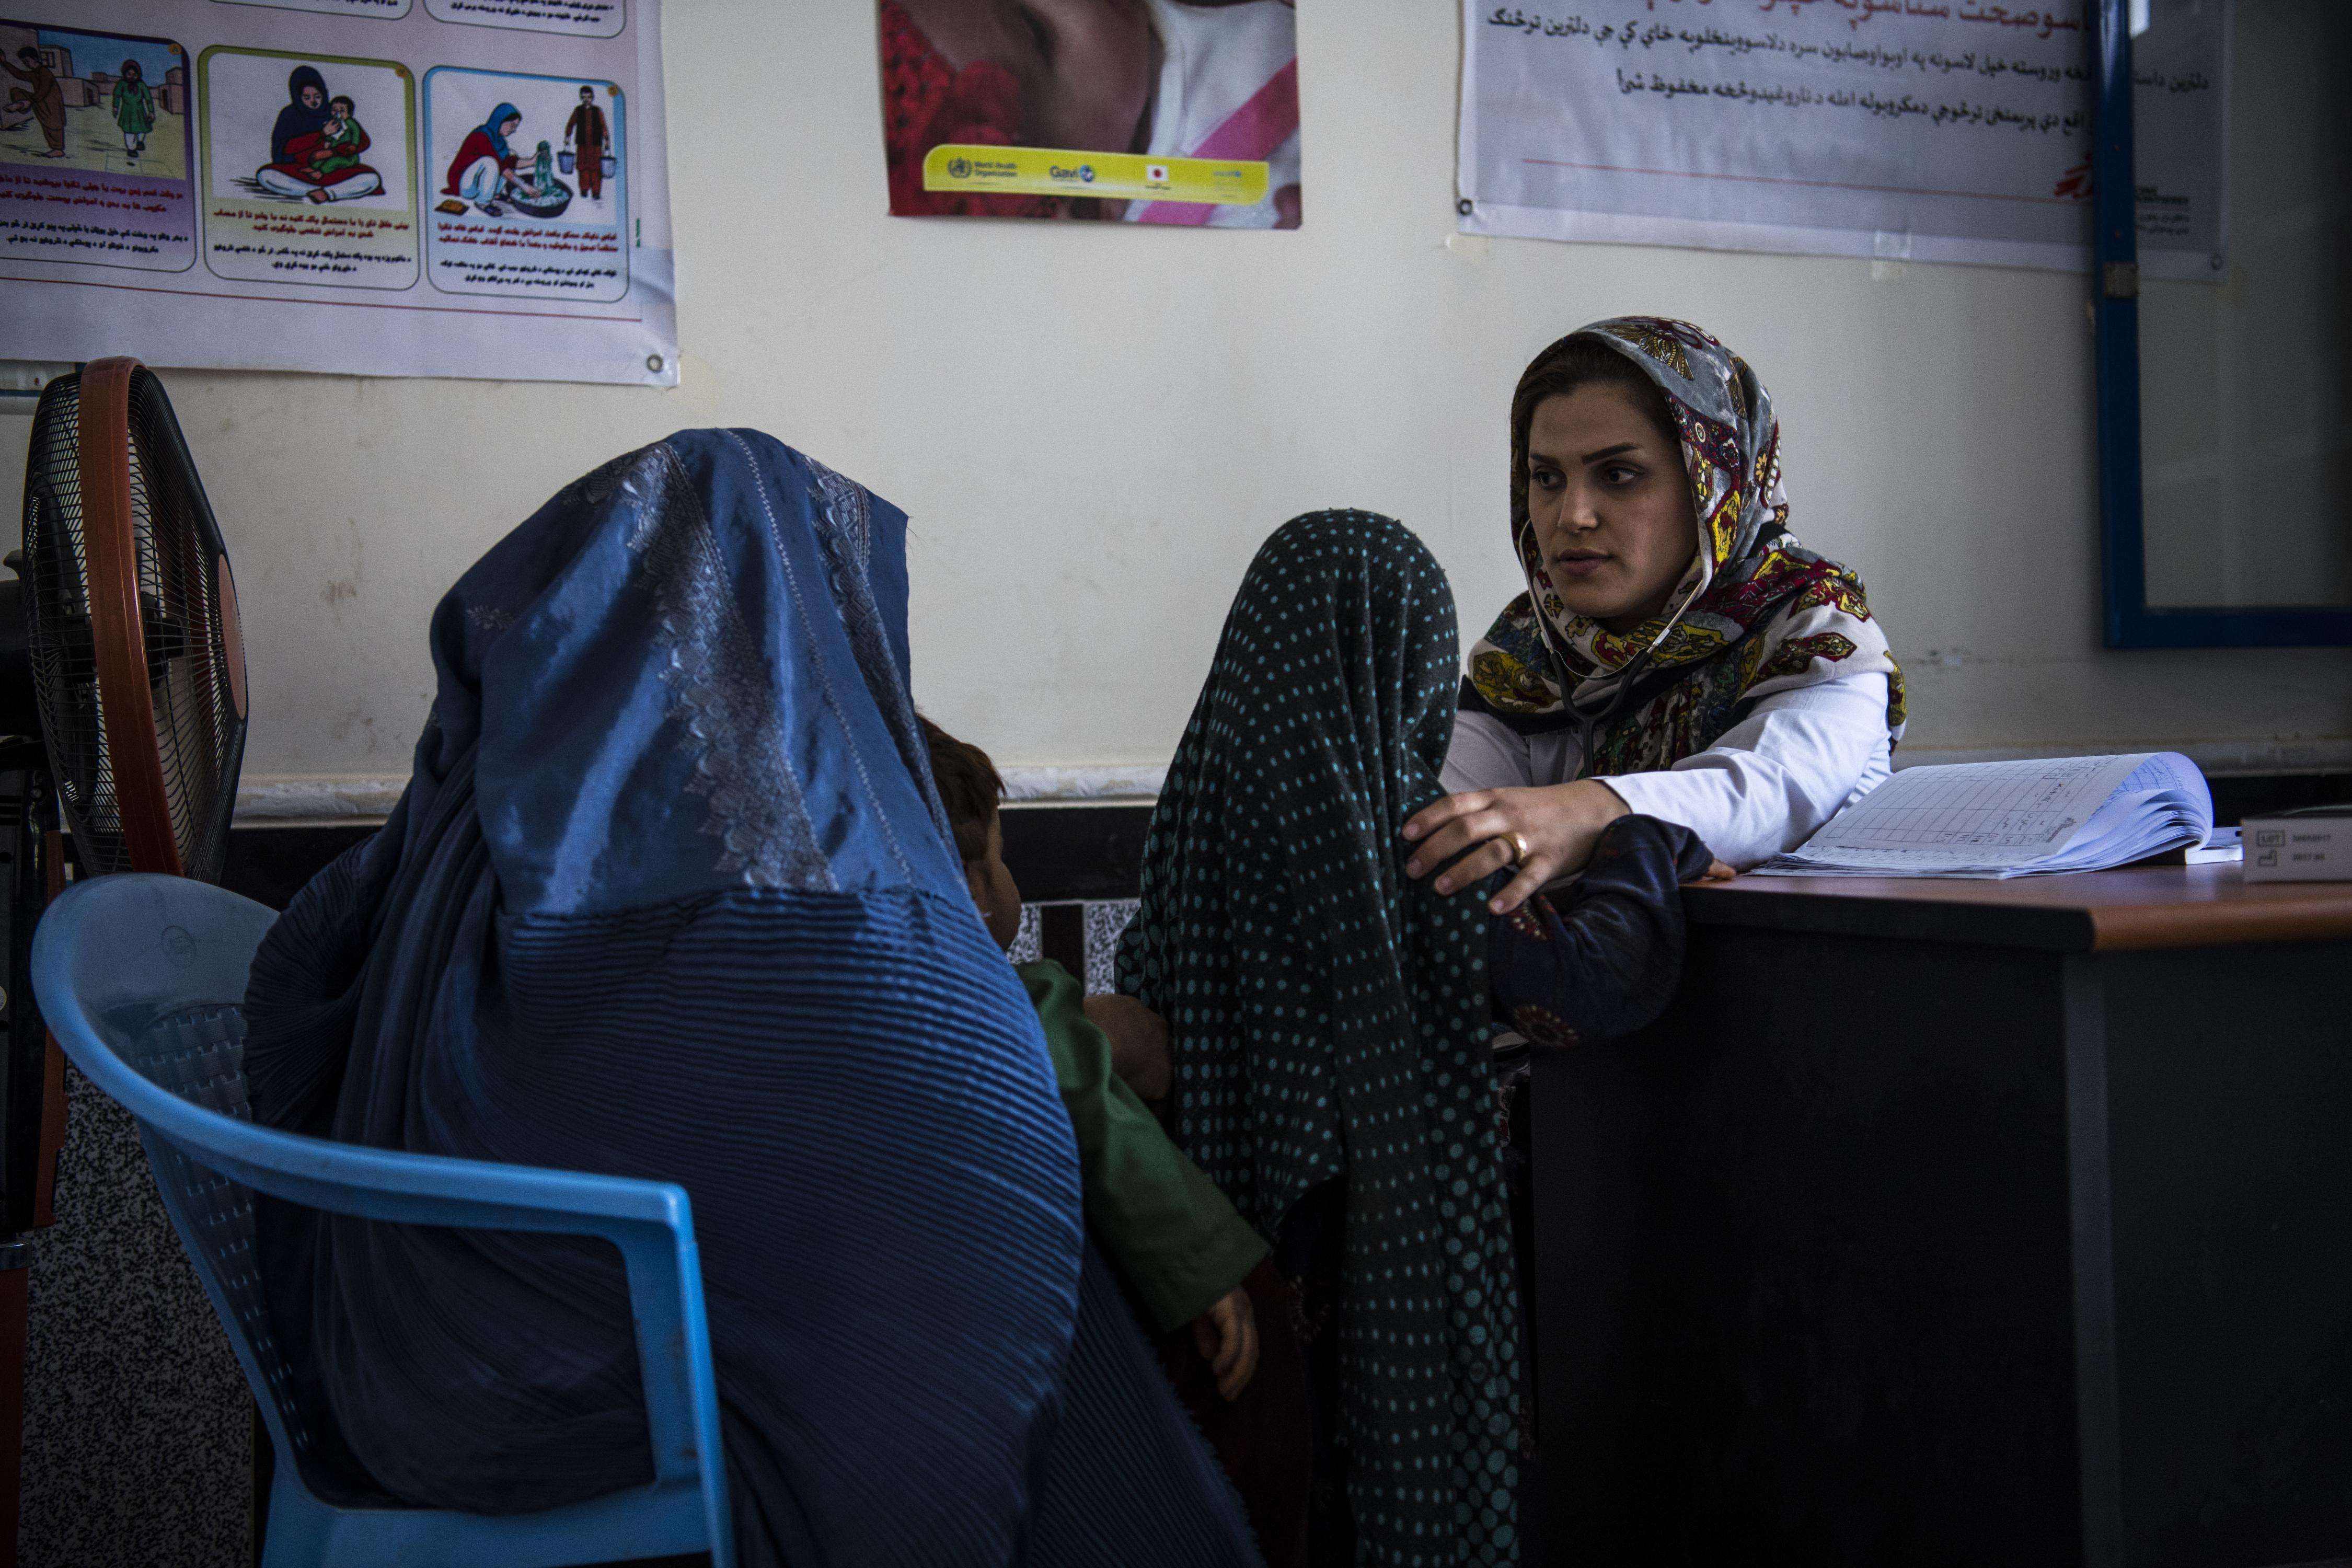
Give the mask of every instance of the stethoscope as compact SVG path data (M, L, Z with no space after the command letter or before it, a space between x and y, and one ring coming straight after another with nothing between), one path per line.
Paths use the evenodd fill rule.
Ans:
M1608 703L1595 712L1588 714L1577 709L1572 700L1566 704L1578 727L1580 750L1578 781L1591 776L1596 756L1594 739L1596 732L1615 719L1632 697L1636 679L1649 661L1656 645L1654 643L1635 656L1621 672L1616 689Z

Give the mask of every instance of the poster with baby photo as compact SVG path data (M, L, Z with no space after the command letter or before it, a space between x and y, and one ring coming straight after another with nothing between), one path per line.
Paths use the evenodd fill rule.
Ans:
M414 189L414 79L405 67L394 61L215 46L198 56L199 110L204 150L204 255L207 268L221 279L383 289L413 288L419 272L419 247Z
M1302 216L1295 12L1292 0L877 0L889 209L893 215L1030 217L1228 227L1297 228Z
M624 105L620 89L609 82L442 67L425 72L426 169L431 188L426 220L427 276L435 288L451 293L602 301L619 300L629 289Z

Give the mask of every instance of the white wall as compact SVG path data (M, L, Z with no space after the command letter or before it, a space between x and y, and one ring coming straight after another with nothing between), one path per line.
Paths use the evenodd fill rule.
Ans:
M2098 647L2090 330L2079 276L1861 261L1450 238L1458 39L1448 0L1306 0L1299 14L1306 227L1295 233L1156 232L1113 226L886 217L871 5L866 0L669 0L665 40L684 358L678 390L177 372L165 376L229 541L245 603L255 696L247 778L402 773L430 692L425 625L437 595L481 550L567 480L605 457L685 426L759 426L866 482L912 513L917 696L942 721L1015 764L1160 763L1174 745L1249 552L1270 528L1300 510L1344 504L1397 514L1437 551L1473 637L1517 586L1506 538L1506 403L1525 359L1577 323L1625 310L1688 316L1742 351L1777 396L1799 537L1857 567L1913 680L1911 753L2184 745L2210 764L2342 763L2352 755L2352 650L2105 653Z

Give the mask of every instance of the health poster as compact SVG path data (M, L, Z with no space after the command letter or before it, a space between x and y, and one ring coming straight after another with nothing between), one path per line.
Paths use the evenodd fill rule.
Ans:
M1703 5L1628 0L1563 0L1536 6L1463 0L1465 47L1457 174L1461 227L1470 233L2079 269L2089 264L2095 9L2090 0L2008 5L1967 0L1720 0ZM2200 105L2220 73L2181 59L2140 92ZM2219 190L2219 138L2197 145L2190 133L2179 150L2212 166L2167 176L2201 193Z
M1047 218L1190 226L1295 228L1301 223L1300 145L1295 11L1291 0L1138 0L1054 6L1050 18L994 0L877 0L889 211L896 216Z
M188 116L187 58L181 43L167 37L73 27L43 27L0 18L0 61L6 90L0 103L0 268L30 258L90 269L92 276L186 273L194 263L194 209Z
M677 357L663 130L658 0L28 0L57 11L0 19L0 300L14 357L69 362L127 353L156 365L674 384Z
M414 178L414 81L405 68L392 61L311 57L216 46L203 51L198 66L206 179L203 213L205 264L218 279L266 282L294 279L335 286L400 290L414 285L419 269ZM324 104L327 119L318 124L315 104Z
M427 219L426 242L433 287L446 292L517 299L560 298L614 302L625 299L629 286L625 184L621 176L623 101L603 82L437 67L425 81L427 167L441 174Z

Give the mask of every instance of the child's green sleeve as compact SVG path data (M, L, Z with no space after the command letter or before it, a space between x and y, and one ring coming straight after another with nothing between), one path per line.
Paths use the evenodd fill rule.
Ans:
M1064 967L1049 960L1020 966L1017 971L1039 1015L1080 1155L1085 1215L1090 1235L1152 1319L1152 1329L1164 1332L1190 1321L1244 1279L1270 1249L1220 1191L1170 1140L1150 1110L1112 1069L1110 1040L1083 1014L1083 987Z

